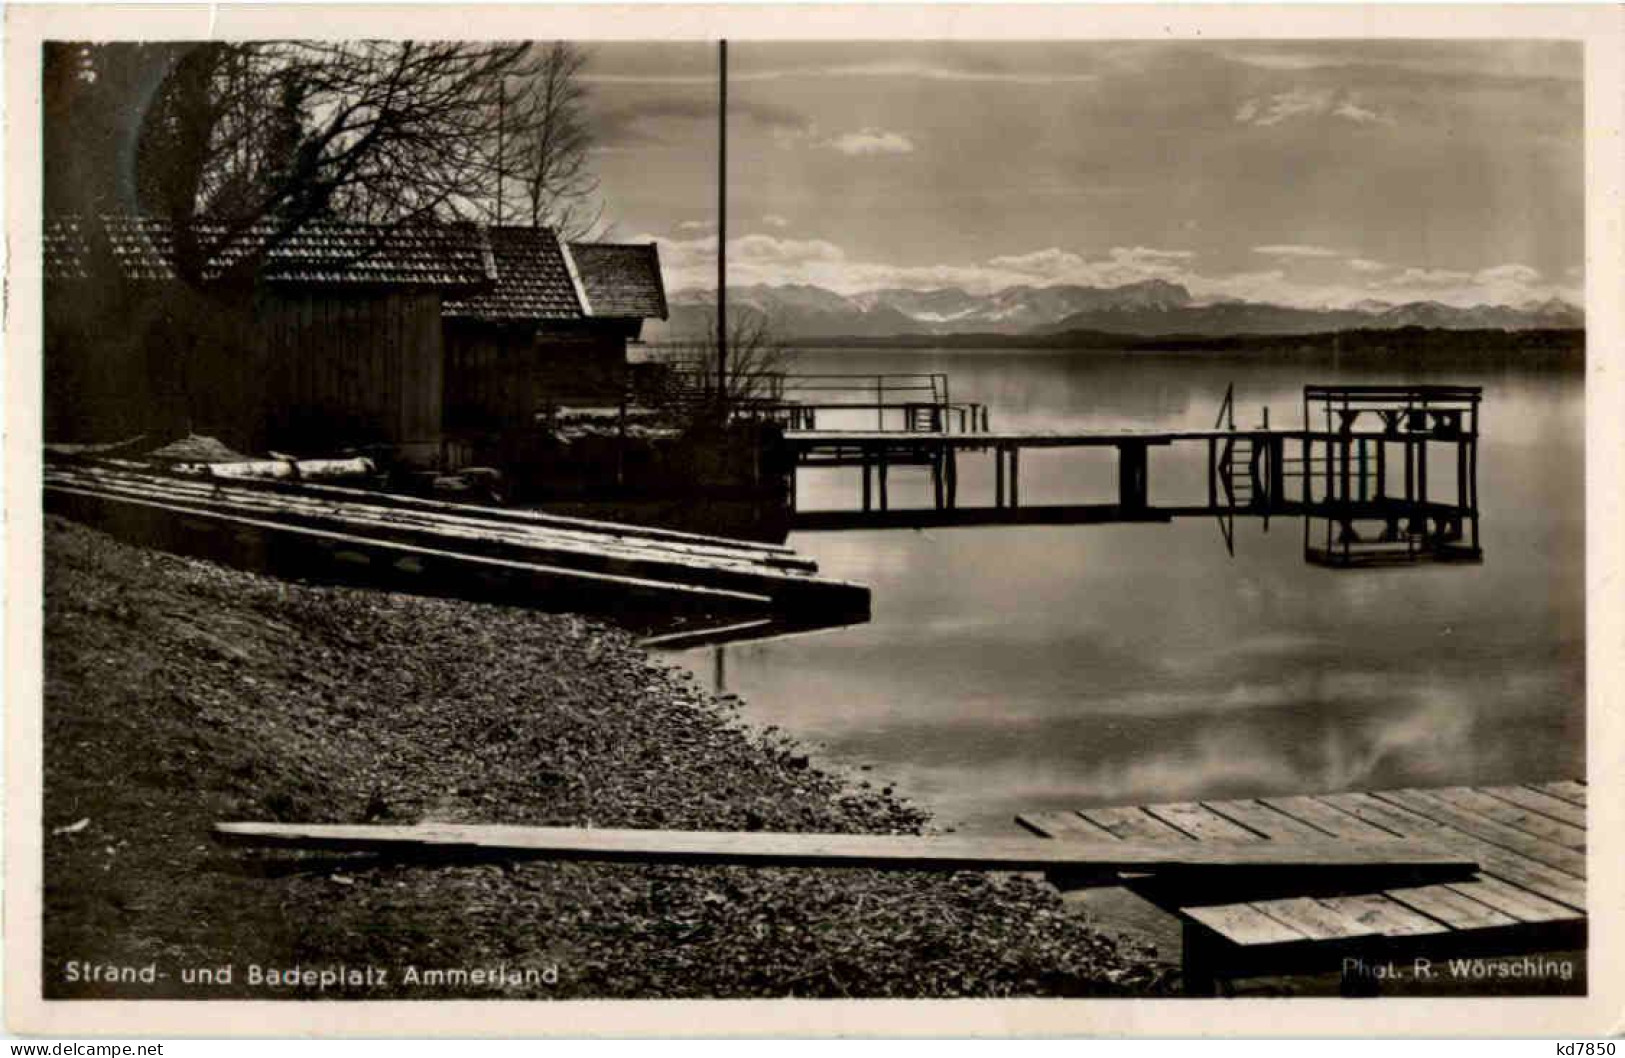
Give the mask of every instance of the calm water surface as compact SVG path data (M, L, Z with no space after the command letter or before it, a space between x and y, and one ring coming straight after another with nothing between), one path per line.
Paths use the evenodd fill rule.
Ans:
M1439 784L1535 781L1584 773L1583 381L1582 376L1454 369L1436 375L1351 369L1320 361L1094 353L804 351L793 371L948 371L956 399L988 402L994 429L1210 428L1227 383L1237 386L1237 426L1254 425L1266 403L1274 426L1298 426L1304 383L1424 381L1481 384L1485 393L1479 476L1483 564L1340 571L1306 565L1299 519L1237 519L1233 558L1214 519L1194 518L1168 524L796 533L790 543L819 560L823 572L873 587L873 621L864 625L778 640L694 649L674 656L708 682L742 694L754 720L780 726L932 807L942 822L989 832L1007 831L1019 810ZM1022 453L1022 504L1115 501L1115 454L1110 449ZM1204 445L1152 449L1150 479L1153 504L1205 502ZM803 471L797 499L803 509L856 507L857 470ZM959 503L982 505L993 496L990 456L961 458ZM929 478L922 468L892 472L892 506L929 506ZM1438 495L1453 495L1449 466L1434 475ZM820 426L868 425L873 418L827 419Z

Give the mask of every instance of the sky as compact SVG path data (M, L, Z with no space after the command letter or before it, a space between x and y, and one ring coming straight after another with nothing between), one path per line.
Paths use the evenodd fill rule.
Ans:
M1342 306L1366 300L1518 304L1559 296L1580 302L1585 257L1582 48L1567 42L746 42L729 43L729 283L812 283L844 294L891 286L923 290L956 285L977 294L1016 284L1114 286L1155 277L1183 284L1200 300L1233 297L1304 306ZM589 103L599 138L593 156L613 237L658 242L670 290L715 285L717 51L714 45L608 42L587 44Z

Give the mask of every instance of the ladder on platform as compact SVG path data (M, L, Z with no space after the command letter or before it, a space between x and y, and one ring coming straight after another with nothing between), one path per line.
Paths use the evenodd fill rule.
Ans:
M1255 438L1246 435L1225 439L1219 458L1218 471L1228 504L1233 507L1251 507L1256 499L1257 467L1259 452Z

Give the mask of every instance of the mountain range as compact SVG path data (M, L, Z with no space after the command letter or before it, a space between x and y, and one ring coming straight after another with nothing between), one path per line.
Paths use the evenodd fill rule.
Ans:
M1234 299L1197 300L1180 284L1153 279L1115 287L1018 285L980 296L955 287L932 290L878 289L846 296L811 284L729 286L729 310L745 308L771 318L780 337L789 340L843 337L864 338L952 334L1053 335L1071 331L1091 331L1140 337L1174 335L1289 335L1351 330L1384 330L1412 326L1451 330L1583 329L1584 310L1558 298L1515 306L1485 304L1462 308L1428 300L1399 303L1371 300L1341 308L1303 308ZM716 302L713 292L692 290L673 293L666 337L691 338L708 330Z

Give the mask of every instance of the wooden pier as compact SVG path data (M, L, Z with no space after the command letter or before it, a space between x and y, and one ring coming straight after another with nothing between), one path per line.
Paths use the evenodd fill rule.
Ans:
M1214 429L1164 430L924 432L800 430L785 434L798 468L857 468L859 505L855 511L797 511L792 523L799 529L885 528L1009 524L1094 524L1117 521L1151 522L1191 516L1305 516L1305 559L1316 564L1344 568L1425 560L1472 561L1479 560L1477 470L1480 392L1477 387L1449 386L1305 386L1303 426L1283 429L1267 426L1236 429L1228 400ZM1022 505L1020 457L1025 450L1104 449L1117 453L1117 502L1088 505ZM1206 447L1207 504L1160 506L1153 501L1149 452L1177 444L1198 444ZM923 468L930 474L932 503L928 509L892 507L890 475L903 468ZM964 504L959 486L961 461L981 454L993 460L991 502ZM1455 459L1454 493L1438 496L1429 481L1430 450L1444 446ZM1402 486L1389 484L1389 458L1405 468Z
M1415 886L1362 886L1349 879L1329 887L1281 873L1267 886L1228 889L1139 874L1125 874L1123 885L1182 921L1185 989L1204 996L1238 978L1335 971L1353 966L1426 958L1497 956L1585 949L1587 942L1586 859L1586 784L1580 780L1523 785L1459 787L1092 808L1021 815L1017 823L1045 838L1094 842L1105 836L1141 844L1160 842L1179 847L1200 843L1317 844L1332 839L1364 842L1404 838L1472 856L1479 869L1467 880ZM1364 991L1375 982L1346 972L1343 983L1349 991Z

